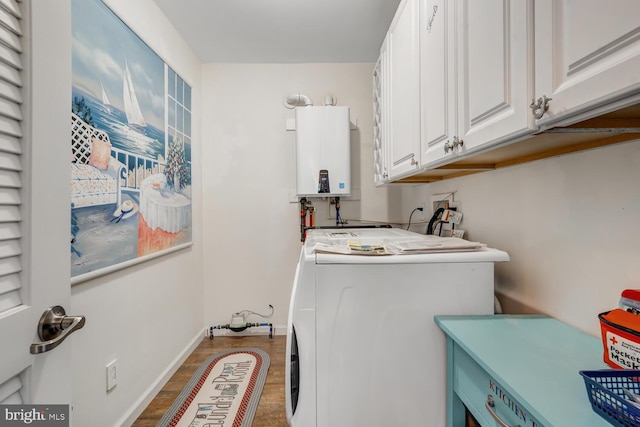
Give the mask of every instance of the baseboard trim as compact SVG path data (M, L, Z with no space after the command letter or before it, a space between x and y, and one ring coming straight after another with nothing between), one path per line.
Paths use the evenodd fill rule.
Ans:
M192 339L179 355L169 365L141 396L133 404L125 414L116 424L118 426L131 426L144 410L160 391L172 376L201 342L204 336L203 332L199 331Z

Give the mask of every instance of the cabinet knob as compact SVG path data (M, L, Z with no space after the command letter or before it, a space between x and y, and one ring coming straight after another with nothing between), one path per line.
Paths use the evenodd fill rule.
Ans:
M532 102L530 106L532 110L532 114L534 115L535 119L541 119L549 107L549 101L553 100L545 95L544 95L538 98L538 100L532 99Z
M444 145L444 151L446 155L448 152L453 150L453 143L452 143L448 140L447 141Z
M453 141L454 142L447 141L444 145L444 150L445 154L449 153L449 151L459 151L460 148L464 145L464 141L460 139L456 136L454 136Z

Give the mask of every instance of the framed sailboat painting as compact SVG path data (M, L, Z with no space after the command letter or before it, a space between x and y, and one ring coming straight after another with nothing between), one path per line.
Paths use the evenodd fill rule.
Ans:
M100 0L72 0L72 85L70 121L71 127L71 226L70 247L72 285L82 281L190 246L192 241L191 158L191 87L177 74Z

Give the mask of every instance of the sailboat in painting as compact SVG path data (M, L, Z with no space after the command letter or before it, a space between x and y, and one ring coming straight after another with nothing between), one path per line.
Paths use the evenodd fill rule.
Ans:
M101 87L101 92L102 102L107 112L111 112L111 104L109 99L107 95L103 85L101 81L100 83Z
M143 134L145 129L147 124L142 114L135 92L127 62L125 60L125 69L123 79L123 95L125 112L129 126L133 129Z
M106 106L110 106L111 104L109 99L107 95L103 85L101 81L101 83L102 99L103 104Z

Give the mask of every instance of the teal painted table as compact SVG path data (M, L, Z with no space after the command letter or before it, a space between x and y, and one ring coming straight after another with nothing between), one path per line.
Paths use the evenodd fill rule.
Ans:
M602 360L603 350L600 340L547 316L530 316L497 315L493 316L435 316L435 322L447 335L447 427L461 427L465 426L465 405L483 427L500 426L491 415L486 405L490 396L493 401L495 413L509 426L532 427L610 427L610 424L592 410L580 371L609 368Z

